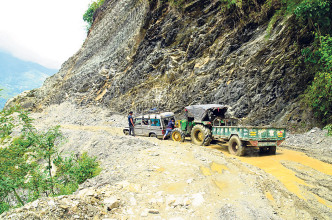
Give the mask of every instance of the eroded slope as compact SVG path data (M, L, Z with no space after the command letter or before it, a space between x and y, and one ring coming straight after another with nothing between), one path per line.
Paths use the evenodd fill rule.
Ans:
M298 103L299 96L313 77L303 69L299 59L301 47L311 42L310 34L299 29L293 16L277 20L269 31L267 31L270 19L281 6L279 1L244 1L241 9L234 7L229 8L220 1L208 0L187 1L181 8L177 8L164 1L132 0L108 0L95 15L95 20L87 38L81 49L63 65L59 73L48 79L42 88L35 90L16 100L28 108L39 110L50 104L58 104L68 100L80 105L102 104L118 111L126 111L130 109L139 112L155 107L178 112L186 105L201 103L217 103L230 105L236 117L247 118L247 122L253 125L273 123L292 125L311 117L309 112L303 111Z

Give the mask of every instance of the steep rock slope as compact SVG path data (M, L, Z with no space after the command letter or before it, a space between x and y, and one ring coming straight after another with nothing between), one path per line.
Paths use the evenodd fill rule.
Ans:
M269 32L267 30L270 19L280 7L279 1L245 1L240 8L234 5L228 7L220 1L208 0L187 1L180 7L173 6L164 1L132 0L109 0L96 12L94 22L86 40L81 49L63 65L59 73L48 79L41 89L31 91L27 96L15 99L28 108L41 109L46 105L61 103L68 100L80 105L101 104L118 111L134 110L138 112L154 107L180 112L185 105L205 103L218 103L230 105L235 117L247 117L246 123L257 124L284 124L291 125L311 116L302 110L298 101L305 88L312 79L312 74L306 73L299 60L300 48L312 40L296 26L294 17L276 21Z

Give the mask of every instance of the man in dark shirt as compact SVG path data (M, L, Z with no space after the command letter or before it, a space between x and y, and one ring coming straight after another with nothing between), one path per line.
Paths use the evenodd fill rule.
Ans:
M134 112L130 111L128 116L129 130L129 135L135 136L134 129L134 124L132 115L133 113Z
M164 139L167 137L168 133L172 132L172 130L173 130L175 126L175 121L173 117L169 122L166 129L166 132L163 138Z

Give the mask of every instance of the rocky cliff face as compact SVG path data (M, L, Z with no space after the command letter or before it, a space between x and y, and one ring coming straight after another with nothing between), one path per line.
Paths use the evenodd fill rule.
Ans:
M193 104L216 103L231 105L235 117L246 118L245 123L255 124L283 124L292 125L311 116L300 108L299 98L312 78L311 74L305 72L299 60L301 47L311 41L310 37L296 27L293 17L277 20L267 32L269 23L276 10L280 8L279 1L242 1L241 7L234 5L228 6L218 0L205 0L187 1L179 8L165 1L131 0L106 0L103 6L97 11L93 25L81 49L65 63L57 74L47 79L42 88L31 91L28 95L19 97L12 101L18 101L26 107L38 110L49 104L56 104L69 101L82 105L105 105L117 111L143 111L152 107L180 112L184 106Z

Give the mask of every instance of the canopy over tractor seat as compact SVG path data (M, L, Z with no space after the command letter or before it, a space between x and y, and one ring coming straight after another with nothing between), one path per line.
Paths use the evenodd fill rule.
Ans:
M193 105L185 107L185 112L186 110L187 117L194 118L195 123L196 122L207 121L211 121L215 118L218 117L225 118L225 112L227 111L228 107L224 105L216 104L205 104L203 105Z

